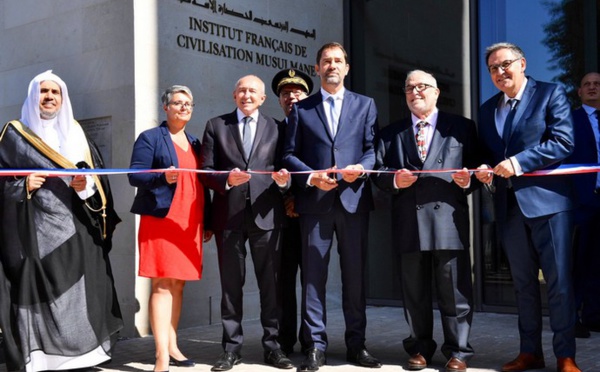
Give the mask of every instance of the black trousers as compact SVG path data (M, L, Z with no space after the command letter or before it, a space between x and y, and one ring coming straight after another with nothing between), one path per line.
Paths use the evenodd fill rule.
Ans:
M222 293L221 306L221 315L223 328L222 345L225 351L240 353L243 342L243 332L241 323L243 316L243 287L245 283L246 270L247 242L249 246L259 291L261 308L260 317L264 331L262 339L263 349L268 350L275 350L280 348L277 340L281 301L278 286L278 278L281 264L280 229L268 230L262 230L255 225L249 206L245 212L244 226L239 230L231 230L215 231Z
M401 254L401 270L405 317L409 325L411 335L403 341L404 348L411 356L419 352L430 362L437 345L433 338L433 289L435 285L438 308L440 312L444 336L444 342L441 349L446 358L457 357L465 361L470 359L473 354L473 349L468 341L472 319L472 290L470 257L468 250L439 250Z

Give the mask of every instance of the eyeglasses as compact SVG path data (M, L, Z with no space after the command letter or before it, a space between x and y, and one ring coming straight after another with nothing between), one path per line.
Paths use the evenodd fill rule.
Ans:
M518 58L516 59L503 61L501 64L492 65L488 66L488 69L491 74L495 74L496 73L501 69L505 72L510 66L510 65L516 61L520 60L522 58Z
M419 93L429 88L436 88L432 85L424 83L419 83L421 84L413 85L408 85L403 88L405 93L408 94L412 93L415 90Z
M305 93L303 90L294 90L292 91L283 91L279 94L284 98L287 98L291 96L298 98Z
M176 102L169 102L169 104L179 109L182 107L183 107L187 110L193 110L195 104L190 102L175 101Z

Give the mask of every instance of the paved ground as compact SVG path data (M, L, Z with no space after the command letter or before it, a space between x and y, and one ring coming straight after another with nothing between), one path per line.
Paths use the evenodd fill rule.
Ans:
M515 315L487 313L475 313L471 338L471 343L476 353L469 365L469 372L486 371L499 371L502 364L518 354L517 320ZM408 357L402 348L402 339L407 336L408 332L401 308L385 307L368 307L367 348L385 364L381 369L372 371L404 371ZM221 351L220 340L222 327L218 324L179 330L179 346L187 357L195 360L197 364L192 368L171 367L171 372L192 372L209 371ZM122 371L137 372L152 371L154 360L154 346L152 337L121 340L116 347L112 362L100 368L95 368L97 372ZM327 354L328 364L319 370L323 372L359 371L366 372L371 370L347 364L345 360L345 347L343 341L343 317L340 309L329 311L328 322L328 332L330 344ZM234 367L232 372L277 371L272 367L264 365L262 359L262 348L260 344L261 329L258 319L244 322L245 344L242 353L243 359L242 363ZM592 333L591 338L577 340L577 361L583 372L600 372L600 333ZM545 317L544 346L547 367L541 371L556 371L556 366L551 347L552 334ZM426 372L444 371L445 359L438 349L430 367L422 370ZM439 316L435 325L435 339L440 345L442 340ZM290 357L298 366L304 358L300 353L295 353ZM6 371L5 366L0 364L0 372Z

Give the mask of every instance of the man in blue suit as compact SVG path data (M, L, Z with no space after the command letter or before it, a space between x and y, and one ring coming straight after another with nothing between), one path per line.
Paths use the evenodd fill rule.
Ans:
M598 173L587 173L574 176L573 180L576 187L577 207L575 215L575 237L574 288L576 304L576 308L581 311L580 322L576 325L576 337L590 337L590 331L600 332L600 275L597 270L600 265L600 246L597 235L600 230L600 177ZM592 72L587 74L582 78L578 93L582 103L581 107L573 111L576 147L570 159L572 163L581 164L600 163L600 143L599 120L598 115L600 111L600 73Z
M370 185L363 171L373 169L375 162L373 139L378 127L376 106L373 99L344 89L343 81L349 70L346 51L340 43L328 43L320 48L317 54L315 69L321 80L321 89L315 94L295 104L288 118L284 150L284 166L293 171L306 172L293 176L299 187L296 196L296 210L299 214L303 244L302 251L303 282L302 319L306 341L310 343L306 358L300 367L301 371L315 371L326 362L325 352L328 344L326 330L326 315L325 310L327 273L333 237L336 233L342 276L342 303L346 326L345 338L348 361L366 367L378 368L382 364L365 349L366 309L364 277L369 213L373 206Z
M528 177L523 174L542 169L555 168L572 153L574 146L573 121L564 89L559 85L537 81L525 75L526 63L523 51L515 44L499 43L486 48L486 61L493 83L501 92L491 98L480 107L478 126L486 164L480 168L493 168L493 174L488 171L477 172L477 179L493 188L497 218L504 249L509 262L516 293L519 318L520 350L518 357L502 367L503 372L545 368L542 347L542 309L540 287L538 276L541 269L547 285L550 326L554 333L553 346L558 372L571 372L580 371L575 362L575 343L574 328L576 316L572 284L572 262L571 241L573 221L572 214L573 205L571 184L566 176L544 176Z

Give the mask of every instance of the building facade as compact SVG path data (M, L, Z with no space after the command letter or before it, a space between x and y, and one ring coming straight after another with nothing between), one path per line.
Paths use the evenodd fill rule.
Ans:
M161 91L173 84L189 85L197 105L187 130L200 138L207 119L235 109L232 93L236 80L245 74L257 74L269 87L272 76L280 69L294 67L309 73L319 85L314 69L316 50L327 41L342 41L351 56L347 88L375 98L379 112L379 122L382 127L409 114L402 89L407 71L419 68L435 74L442 93L438 103L441 109L476 119L478 105L494 93L482 56L485 46L498 41L512 41L524 47L530 74L542 80L552 80L561 71L559 47L545 47L542 40L552 33L547 26L558 16L574 27L582 26L581 49L573 57L580 69L571 71L573 75L599 69L599 0L542 1L496 0L423 0L418 2L391 0L307 0L300 2L264 0L250 2L242 0L48 0L0 0L0 113L3 123L19 117L29 80L42 71L53 69L68 85L76 117L100 146L109 168L127 168L137 134L158 124L164 119L159 102ZM137 217L129 212L135 191L122 175L110 176L117 210L123 221L117 228L111 259L126 326L123 336L148 335L148 313L149 280L137 276ZM477 310L510 311L514 307L510 276L502 253L494 237L494 224L485 195L477 193L473 196L472 256ZM375 190L376 210L372 213L367 294L372 304L401 304L401 294L389 224L388 196ZM204 246L203 280L187 284L180 327L209 324L219 321L220 291L216 249L213 242ZM339 268L335 254L331 264L328 306L340 306ZM258 317L258 291L251 274L245 288L246 317ZM283 115L272 92L267 88L267 100L261 111L276 118ZM545 17L530 17L532 11ZM525 37L538 35L534 41Z

